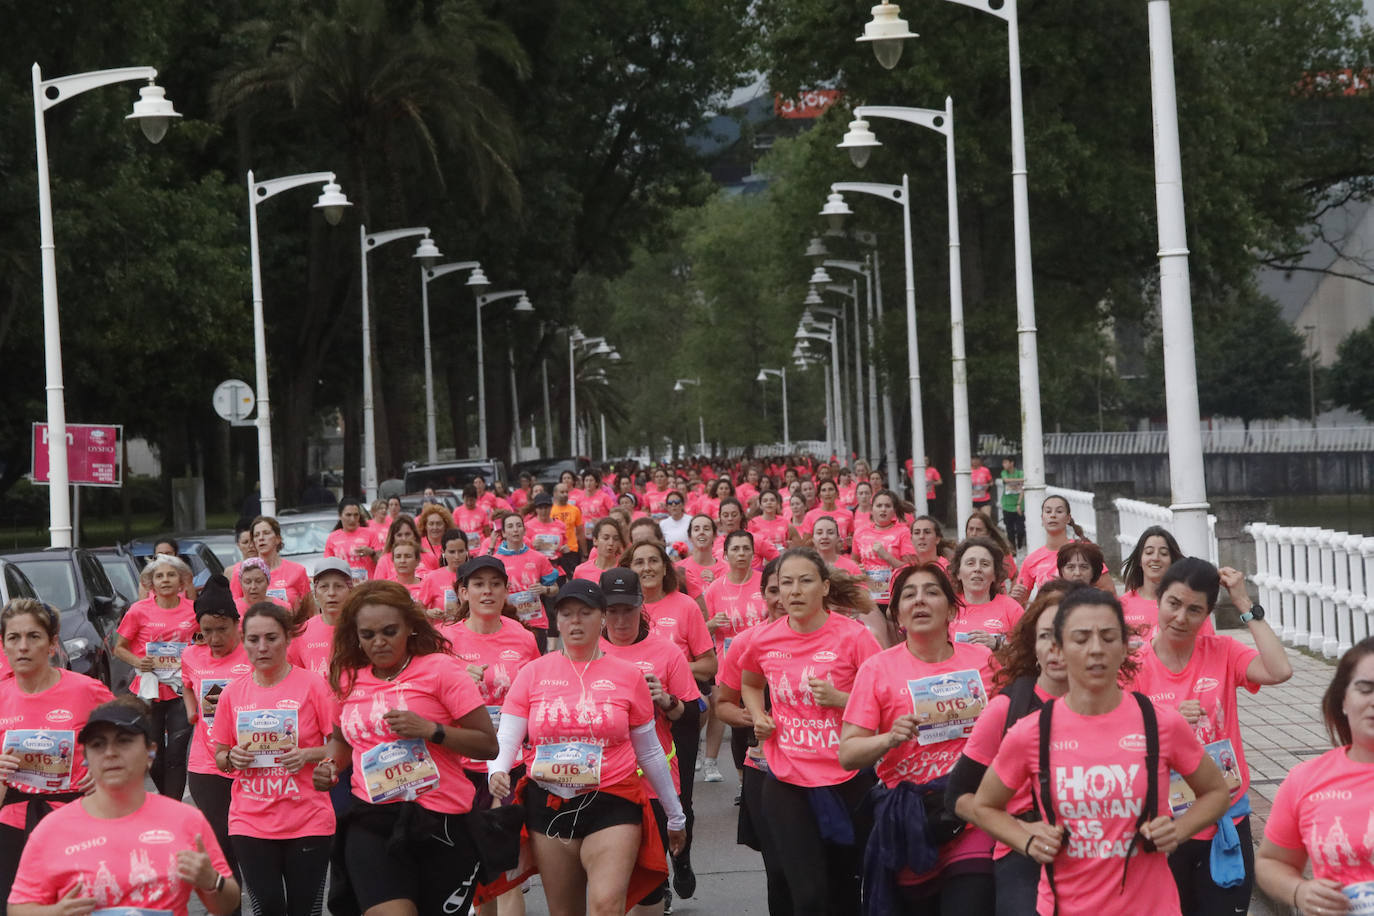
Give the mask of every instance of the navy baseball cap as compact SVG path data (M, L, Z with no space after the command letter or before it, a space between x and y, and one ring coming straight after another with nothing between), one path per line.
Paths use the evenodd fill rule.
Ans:
M597 584L587 580L572 578L560 590L554 600L555 610L566 601L573 600L577 601L605 612L607 605L606 598Z
M608 605L628 605L638 607L643 605L643 595L638 575L629 569L621 567L612 567L601 574L600 581L600 588Z
M552 506L554 503L553 498L548 492L541 492L533 497L532 504L534 507L547 506Z
M112 701L101 705L93 711L77 736L77 742L83 745L88 742L95 727L104 724L110 725L122 732L142 735L149 741L155 741L152 726L148 717L126 702Z
M486 569L499 573L504 580L509 581L509 574L503 563L494 556L484 555L471 558L462 565L457 572L457 579L464 584L479 570Z

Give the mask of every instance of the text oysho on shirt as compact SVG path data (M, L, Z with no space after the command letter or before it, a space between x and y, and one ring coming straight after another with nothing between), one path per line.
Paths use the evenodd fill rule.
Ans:
M1365 913L1355 905L1366 904L1374 890L1374 764L1351 761L1347 747L1338 747L1294 767L1278 788L1264 833L1266 839L1286 849L1305 851L1311 862L1314 878L1333 880L1342 885L1351 901L1351 913Z

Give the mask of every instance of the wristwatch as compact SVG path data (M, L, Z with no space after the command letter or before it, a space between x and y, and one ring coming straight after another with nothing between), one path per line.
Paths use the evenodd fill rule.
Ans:
M429 740L432 744L441 745L445 742L446 734L445 729L442 723L437 723L434 731Z
M1251 605L1250 612L1240 614L1240 620L1247 624L1253 620L1263 620L1265 617L1265 609L1260 604L1256 603Z

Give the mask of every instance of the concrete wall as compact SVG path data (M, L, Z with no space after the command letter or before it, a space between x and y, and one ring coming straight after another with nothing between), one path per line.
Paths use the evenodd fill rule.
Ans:
M1315 452L1311 453L1253 454L1210 454L1203 456L1208 496L1263 497L1299 495L1339 495L1374 492L1374 452ZM1046 455L1047 475L1050 483L1062 487L1092 491L1104 481L1134 481L1136 498L1167 498L1170 492L1168 455Z

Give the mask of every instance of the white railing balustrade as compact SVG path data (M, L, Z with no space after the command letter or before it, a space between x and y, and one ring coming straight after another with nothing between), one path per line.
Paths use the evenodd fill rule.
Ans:
M1374 602L1369 587L1374 578L1374 537L1313 527L1286 527L1256 522L1244 528L1255 540L1256 572L1252 579L1259 591L1260 603L1277 618L1270 623L1286 643L1320 652L1329 659L1340 656L1354 644L1370 635L1370 617L1374 612Z
M1203 453L1278 453L1366 451L1374 450L1374 425L1344 427L1220 428L1202 430ZM1143 430L1137 431L1048 433L1044 437L1045 453L1057 455L1138 454L1166 454L1168 450L1168 435L1166 430ZM978 446L980 453L993 456L1018 453L1019 449L997 436L985 434L980 436Z
M1072 518L1083 530L1088 540L1098 544L1096 514L1093 502L1095 495L1091 492L1050 486L1046 488L1046 496L1060 496L1068 501ZM1039 519L1026 519L1026 525L1039 524Z
M1123 560L1130 555L1140 537L1147 528L1154 526L1164 527L1172 533L1174 529L1172 510L1165 506L1126 498L1115 498L1114 505L1118 514L1118 542ZM1207 560L1215 565L1219 563L1219 550L1216 532L1216 516L1208 514L1209 538Z

